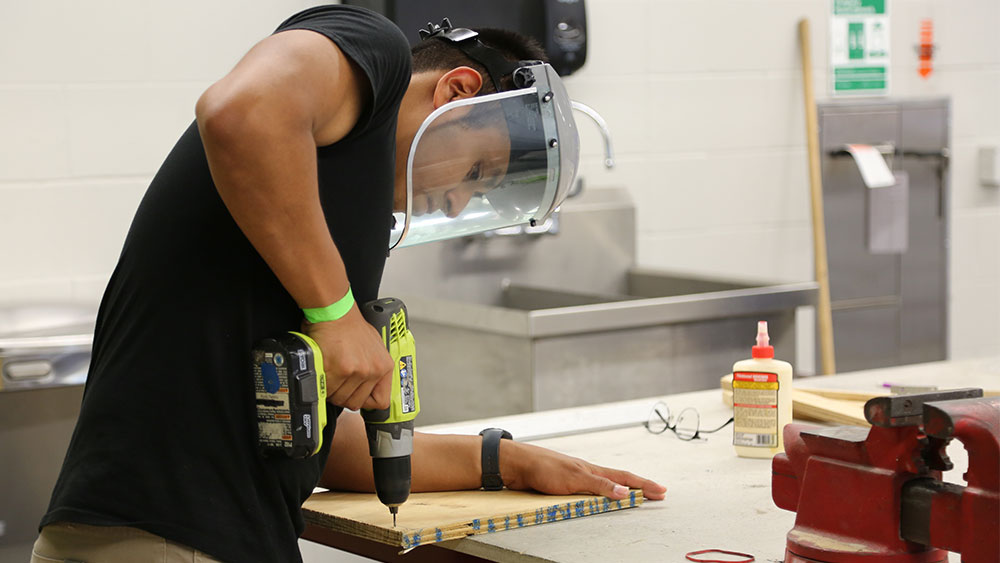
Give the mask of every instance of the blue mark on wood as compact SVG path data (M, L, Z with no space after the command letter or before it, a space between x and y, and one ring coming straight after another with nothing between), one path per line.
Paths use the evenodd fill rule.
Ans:
M535 509L534 524L562 520L609 511L613 509L612 502L617 509L625 508L622 500L613 500L606 497L600 499L595 498ZM411 535L403 535L402 544L405 549L413 548L422 544L423 539L420 532L416 532ZM630 491L628 498L628 507L635 507L637 503L637 491ZM531 524L526 522L523 514L517 514L515 525L520 528ZM440 542L445 540L442 529L434 528L434 542ZM497 532L497 523L492 519L487 520L487 532L492 533ZM477 532L481 531L482 523L480 519L471 520L471 528ZM505 516L503 529L511 529L511 516Z

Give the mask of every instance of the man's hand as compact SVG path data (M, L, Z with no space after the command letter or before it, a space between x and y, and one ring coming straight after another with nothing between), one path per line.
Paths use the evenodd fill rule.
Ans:
M626 497L630 488L641 488L646 499L660 500L665 497L666 487L626 471L597 466L586 461L533 445L505 440L500 440L500 472L507 488L518 490L533 490L548 494L563 495L586 493L606 496L613 499L622 499Z
M355 410L362 408L389 408L391 388L391 377L394 367L393 362L379 334L364 318L355 304L345 316L337 320L312 324L305 323L303 329L306 334L316 341L322 352L327 381L327 396L332 404Z

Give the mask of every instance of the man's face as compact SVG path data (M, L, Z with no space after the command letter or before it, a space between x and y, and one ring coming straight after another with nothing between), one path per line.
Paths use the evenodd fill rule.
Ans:
M441 211L448 217L456 217L473 197L481 196L497 185L506 173L510 152L510 141L505 123L495 121L484 122L477 120L467 119L469 107L452 110L438 117L424 133L420 140L414 160L412 213L416 216Z

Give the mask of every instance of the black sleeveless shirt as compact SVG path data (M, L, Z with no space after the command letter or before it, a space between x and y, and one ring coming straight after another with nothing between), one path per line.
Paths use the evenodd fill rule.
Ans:
M134 526L228 561L300 561L297 539L304 528L300 507L316 485L327 458L338 454L328 451L339 409L332 407L320 454L304 460L266 459L257 454L253 385L249 369L249 350L256 340L299 328L303 314L232 219L215 189L195 123L182 135L153 180L138 209L101 305L81 413L47 512L40 525L64 521L97 525ZM283 23L277 30L310 29L328 37L365 72L370 82L370 97L357 125L342 141L317 149L320 198L330 231L344 261L357 302L376 298L388 247L393 197L395 135L398 107L410 79L410 52L402 32L382 16L352 6L330 5L305 10Z

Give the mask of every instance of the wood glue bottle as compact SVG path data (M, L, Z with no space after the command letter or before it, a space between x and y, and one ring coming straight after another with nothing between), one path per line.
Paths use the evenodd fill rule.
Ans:
M770 346L766 321L759 321L756 344L752 349L752 358L736 362L733 367L734 443L735 452L741 457L770 458L784 450L782 433L784 426L792 421L792 367L789 363L774 359L774 348Z

